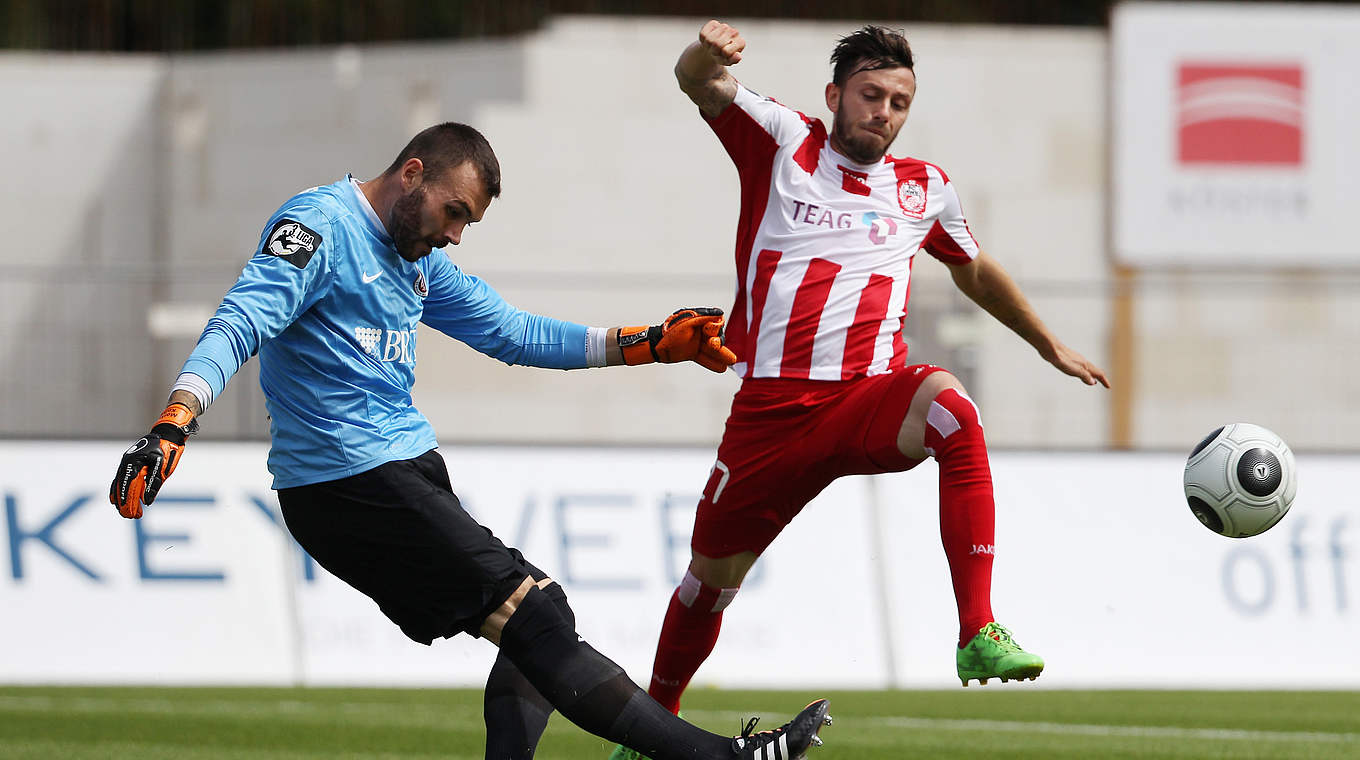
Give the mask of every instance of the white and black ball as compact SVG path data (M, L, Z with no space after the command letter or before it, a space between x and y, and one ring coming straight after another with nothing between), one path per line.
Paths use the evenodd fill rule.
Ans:
M1206 528L1229 537L1240 538L1258 535L1279 522L1291 507L1297 488L1295 458L1289 446L1277 435L1263 427L1249 423L1232 423L1215 430L1203 439L1190 454L1184 471L1184 490L1191 511Z

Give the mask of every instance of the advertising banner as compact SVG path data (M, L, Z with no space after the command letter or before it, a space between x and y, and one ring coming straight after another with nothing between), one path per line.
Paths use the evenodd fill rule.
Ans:
M1353 206L1360 201L1360 146L1353 136L1360 117L1360 90L1350 84L1360 65L1360 10L1357 6L1241 3L1124 3L1112 15L1113 240L1116 259L1133 267L1355 267L1360 264L1360 244L1348 223Z
M481 685L496 651L489 643L462 636L427 647L408 641L368 599L317 567L284 533L260 445L194 443L172 479L140 521L123 520L106 501L107 482L123 446L115 443L0 442L0 611L0 683ZM1360 595L1360 518L1352 488L1360 456L1300 456L1296 506L1278 526L1254 539L1230 540L1202 528L1185 505L1180 485L1183 454L993 453L997 506L993 609L1023 645L1048 659L1039 687L1360 687L1360 669L1316 645L1353 626ZM840 479L809 505L767 552L728 609L717 650L696 677L696 686L820 688L955 687L952 650L957 625L947 563L938 542L937 468L928 461L910 473ZM646 684L662 615L686 564L695 500L713 465L712 451L697 448L449 447L441 449L464 507L564 585L585 638Z

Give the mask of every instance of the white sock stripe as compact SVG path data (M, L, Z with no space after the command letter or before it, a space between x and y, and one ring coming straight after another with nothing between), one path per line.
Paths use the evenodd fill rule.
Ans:
M939 433L941 438L945 438L962 428L957 417L937 400L933 400L927 414L927 423ZM955 394L972 408L974 415L978 422L978 426L982 427L980 411L975 402L966 394L955 389ZM932 456L935 454L927 449Z
M730 605L730 604L739 590L739 586L735 588L727 588L721 589L719 594L710 612L720 612Z
M691 573L687 571L678 588L678 599L685 607L691 607L699 594L702 585L699 579Z
M927 416L927 424L931 427L944 439L961 429L961 425L953 414L937 401L932 401Z
M977 419L979 427L982 427L982 424L980 411L975 402L968 395L961 392L957 392L960 397L970 405L973 409L976 420Z

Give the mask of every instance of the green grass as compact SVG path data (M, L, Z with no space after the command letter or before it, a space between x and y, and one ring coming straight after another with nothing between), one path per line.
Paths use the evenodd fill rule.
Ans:
M1292 692L1054 691L990 686L949 691L829 692L835 724L823 731L827 746L809 760L937 758L1360 758L1360 692ZM0 687L0 759L120 760L311 760L480 759L484 755L480 690L454 690ZM815 694L808 692L741 692L697 689L686 697L686 716L708 729L732 735L746 715L763 714L762 729L784 722ZM539 748L538 757L556 760L606 760L610 747L555 716Z

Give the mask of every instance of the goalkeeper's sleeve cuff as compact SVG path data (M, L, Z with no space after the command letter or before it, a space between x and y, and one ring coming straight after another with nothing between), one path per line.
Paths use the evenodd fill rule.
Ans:
M585 355L587 367L602 367L607 365L607 354L606 347L609 328L587 327Z
M207 380L196 374L188 372L181 372L171 389L172 393L177 390L184 390L192 394L200 405L201 413L206 411L213 400L213 393L210 385Z

